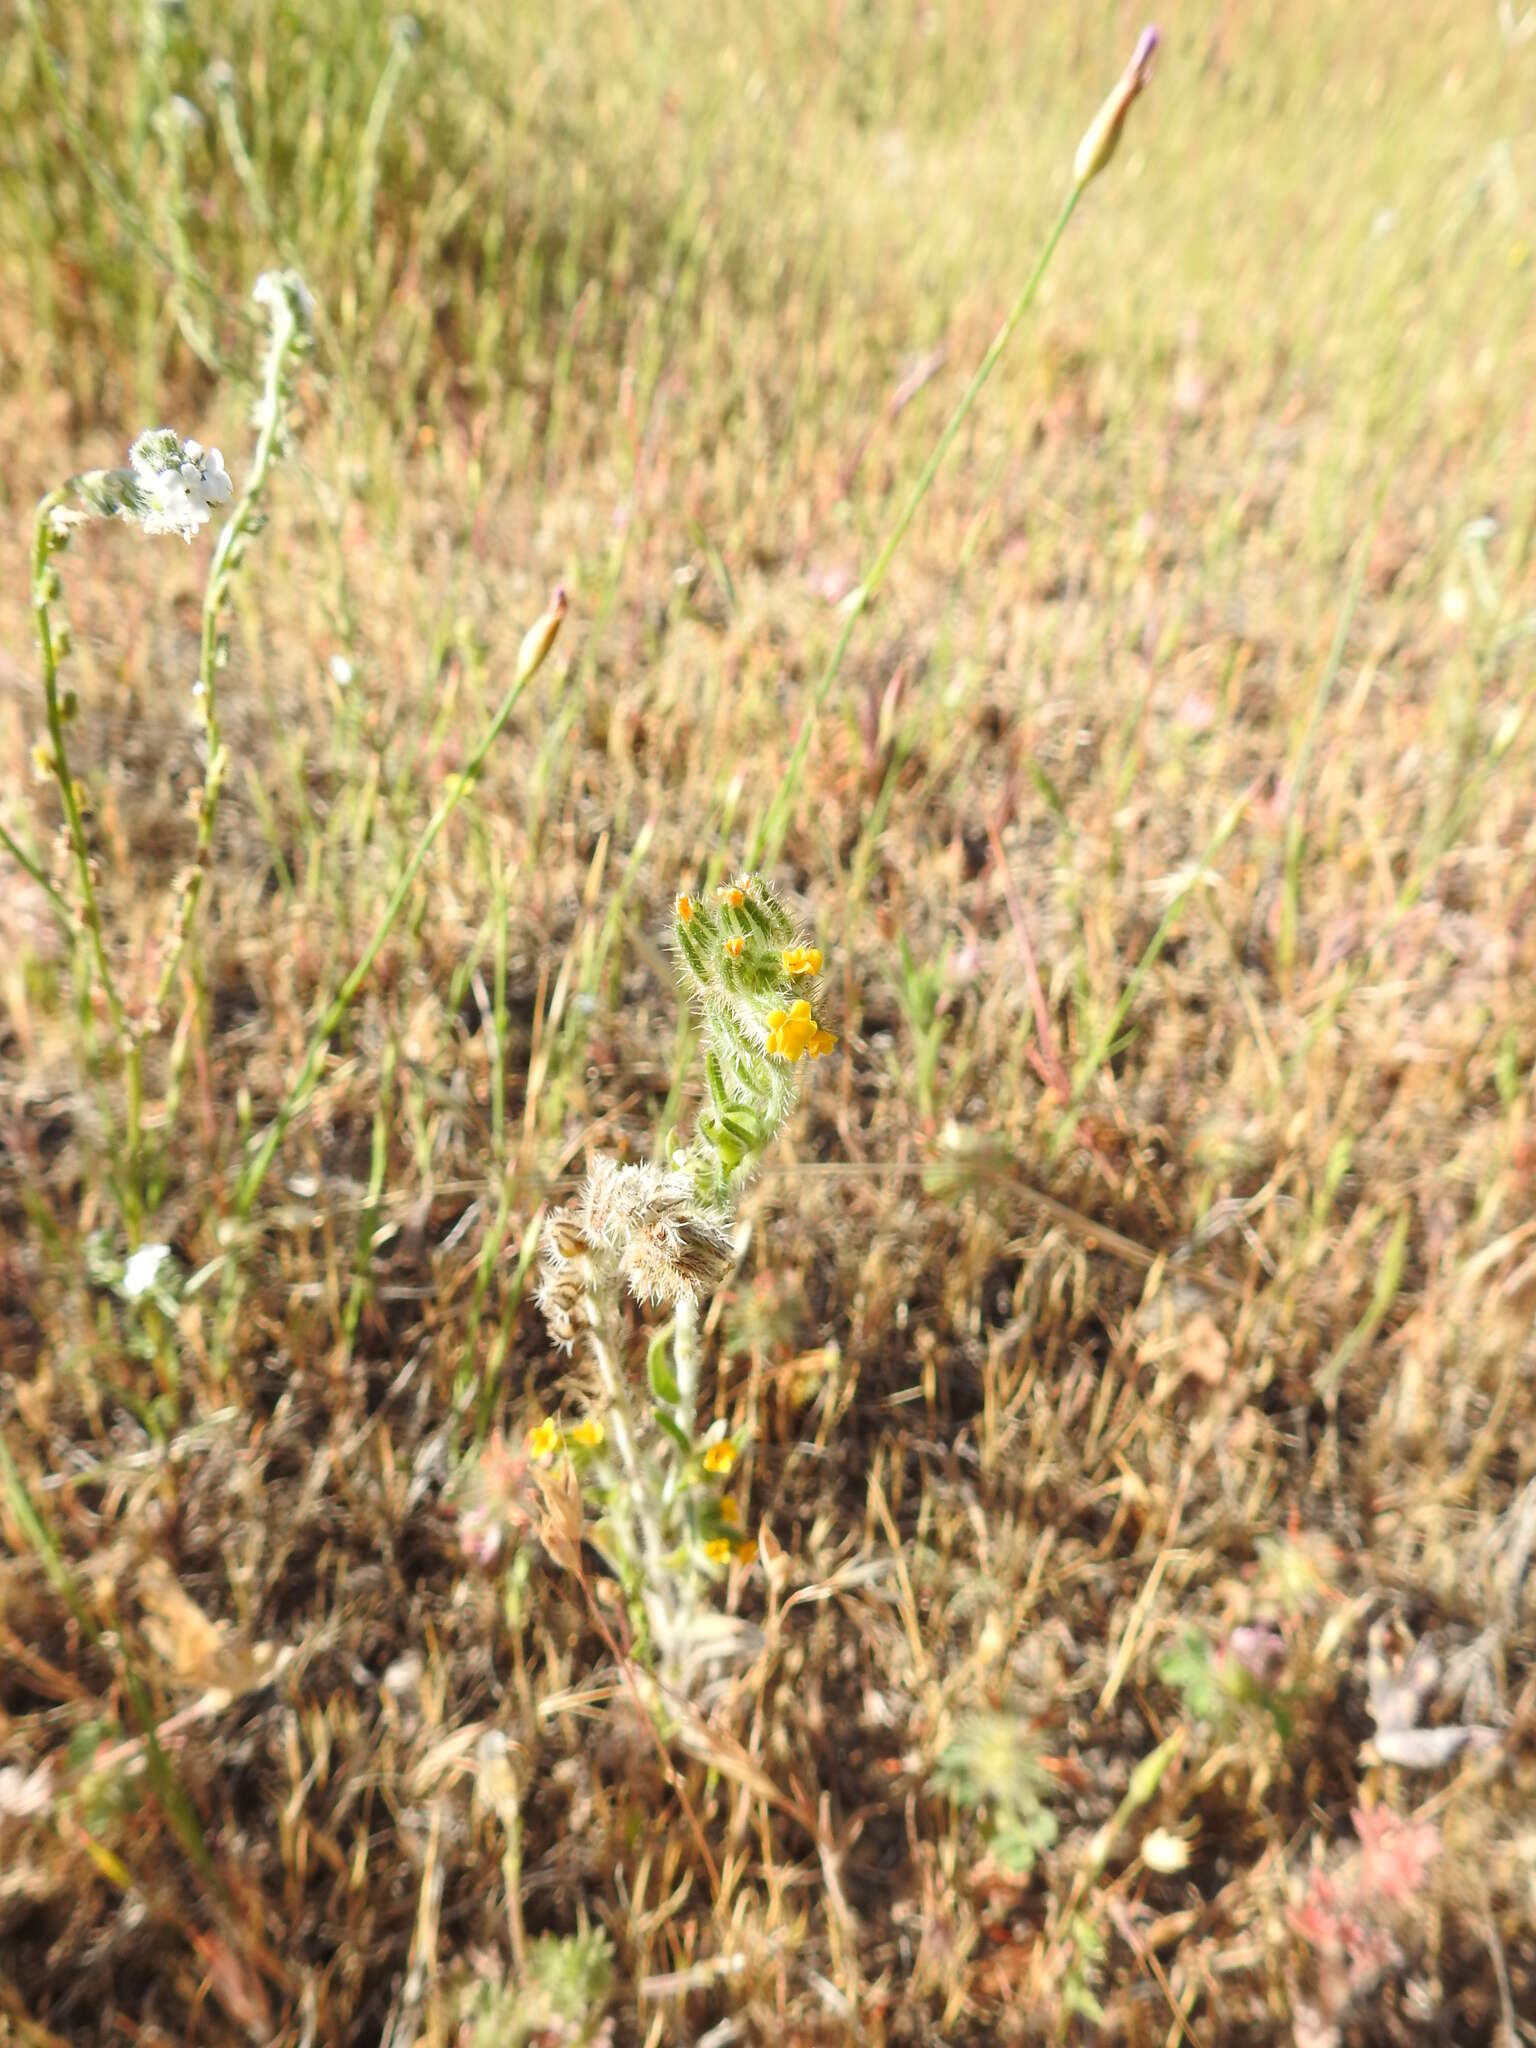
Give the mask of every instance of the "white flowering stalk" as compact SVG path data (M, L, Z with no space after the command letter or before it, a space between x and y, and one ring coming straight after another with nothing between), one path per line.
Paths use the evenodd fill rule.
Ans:
M256 296L270 316L255 450L249 475L215 546L205 588L200 668L193 692L205 726L207 759L193 864L184 876L165 964L152 1002L130 1012L112 967L104 935L87 830L85 791L71 771L66 730L79 711L75 694L60 688L60 670L70 651L69 627L53 615L62 593L56 559L66 550L76 527L96 519L124 519L152 537L174 534L189 543L235 493L221 454L166 428L151 429L134 441L125 467L81 473L43 498L35 516L31 570L32 604L40 657L47 735L33 752L38 769L57 783L76 886L74 906L53 888L49 897L85 935L125 1072L125 1119L121 1193L129 1237L136 1242L143 1213L143 1048L156 1029L186 954L209 861L218 800L228 762L217 719L216 679L229 651L218 624L234 572L259 521L259 501L282 437L294 366L309 344L312 301L298 277L288 273L260 280ZM174 1123L177 1091L189 1033L179 1032L164 1122Z
M700 1309L731 1269L735 1210L741 1188L795 1104L798 1062L830 1051L837 1041L815 1016L822 953L804 939L761 878L749 874L722 888L712 906L683 893L675 901L673 939L679 975L703 1026L708 1099L689 1147L672 1149L665 1167L595 1158L575 1203L552 1212L545 1225L538 1300L553 1338L568 1350L579 1349L595 1371L588 1414L571 1428L547 1418L527 1433L526 1452L537 1467L565 1457L597 1518L594 1536L626 1588L637 1633L668 1682L684 1686L706 1665L720 1629L700 1625L698 1596L728 1566L757 1558L733 1492L717 1490L739 1462L741 1444L719 1425L699 1430ZM644 1381L630 1366L621 1299L626 1293L642 1304L669 1308L673 1319L650 1342Z

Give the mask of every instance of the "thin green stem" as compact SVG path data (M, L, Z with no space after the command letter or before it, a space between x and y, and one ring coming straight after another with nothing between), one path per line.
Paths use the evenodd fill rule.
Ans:
M0 845L45 894L64 928L73 937L77 926L67 903L39 863L33 859L2 823L0 826Z
M62 87L55 58L48 47L34 0L17 0L32 43L36 65L65 136L85 176L131 239L156 263L177 276L177 265L161 248L140 210L101 164L99 153L82 131ZM209 278L189 260L183 276L213 304L219 296ZM200 339L187 333L189 344L211 372L219 373L223 367L217 357L202 358Z
M242 549L241 544L252 529L281 433L283 385L296 331L291 313L280 299L266 361L259 417L262 421L245 486L221 532L211 562L204 592L198 682L205 729L207 763L199 805L193 866L184 891L175 933L157 988L154 1007L158 1014L169 1000L191 939L209 868L214 829L227 761L218 708L219 620ZM181 1074L190 1045L190 1032L180 1036L170 1082L171 1093L178 1093Z
M1082 1103L1089 1085L1112 1052L1120 1032L1149 974L1157 963L1175 927L1188 897L1202 884L1211 867L1244 816L1253 792L1252 786L1240 793L1224 812L1196 864L1187 871L1176 888L1155 931L1124 986L1119 999L1074 1072L1071 1098L1074 1111ZM1057 1141L1060 1146L1071 1127L1070 1117Z
M1289 781L1290 785L1284 820L1284 874L1276 955L1282 968L1289 971L1295 960L1299 911L1301 864L1306 842L1305 788L1316 740L1342 665L1354 616L1361 593L1391 471L1378 491L1376 510L1358 542L1345 596L1335 623L1333 636Z
M68 484L44 496L35 515L31 563L33 609L39 650L52 773L58 787L79 889L79 918L84 926L125 1068L125 1219L132 1239L139 1224L139 1162L142 1116L142 1054L118 989L107 952L84 824L68 754L66 720L58 690L59 653L50 612L51 593L58 588L52 567L53 515L72 495Z
M865 578L850 597L843 629L806 710L792 753L770 807L756 829L748 856L748 866L772 865L781 853L816 724L839 674L858 620L880 589L894 557L932 485L954 441L1017 328L1032 304L1085 186L1075 179L1054 225L1027 280L947 422Z
M368 977L409 896L434 843L476 781L491 750L528 685L545 659L566 610L564 591L558 591L543 621L525 637L516 674L470 757L430 819L397 882L368 943L315 1027L298 1073L238 1183L234 1200L235 1215L242 1219L248 1216L286 1131L312 1091L329 1043Z
M412 55L412 44L407 36L397 30L371 102L359 148L356 201L359 248L373 258L373 219L383 139L395 93Z

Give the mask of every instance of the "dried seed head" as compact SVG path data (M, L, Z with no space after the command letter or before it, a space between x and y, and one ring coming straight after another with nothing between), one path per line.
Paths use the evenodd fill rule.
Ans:
M627 1285L638 1300L673 1305L683 1298L696 1302L720 1283L728 1269L732 1254L731 1239L722 1226L700 1206L691 1177L681 1172L656 1177L644 1210L635 1215L621 1258L621 1269Z
M542 1257L536 1299L554 1340L568 1350L591 1321L590 1295L595 1275L590 1248L571 1210L558 1209L546 1219L542 1241Z
M653 1201L664 1176L657 1167L641 1164L621 1164L602 1154L593 1159L574 1208L574 1219L588 1246L620 1252Z

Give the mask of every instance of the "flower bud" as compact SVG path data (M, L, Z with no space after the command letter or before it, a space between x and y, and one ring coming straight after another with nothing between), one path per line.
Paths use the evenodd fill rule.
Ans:
M568 601L563 586L557 586L546 610L525 633L519 652L516 674L520 680L529 680L542 665L552 647L568 609Z
M1074 185L1080 190L1106 167L1115 153L1129 108L1148 82L1154 55L1160 40L1159 32L1154 26L1144 28L1125 71L1083 136L1074 159L1073 174Z

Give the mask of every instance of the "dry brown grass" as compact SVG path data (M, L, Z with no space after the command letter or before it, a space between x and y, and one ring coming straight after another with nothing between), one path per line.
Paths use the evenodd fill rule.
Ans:
M659 935L674 888L735 853L769 799L849 586L1016 284L1083 116L1126 39L993 6L924 27L929 10L721 20L718 57L678 22L492 29L443 0L392 122L367 262L320 160L282 217L351 351L350 396L324 355L237 616L225 716L237 757L201 957L207 1025L154 1234L210 1279L156 1343L117 1297L100 1079L82 1080L65 960L29 884L0 869L0 1425L19 1480L0 1505L0 1746L0 1842L0 2039L393 2044L452 2039L466 1983L504 1977L526 1940L594 1922L613 1937L619 2042L1304 2042L1331 1965L1294 1923L1314 1866L1353 1886L1356 1807L1419 1816L1441 1842L1410 1902L1380 1908L1398 1955L1344 2024L1361 2044L1535 2040L1536 844L1532 824L1531 48L1448 6L1248 20L1222 8L1177 26L1146 119L1069 244L1041 318L984 403L863 632L820 731L780 874L827 942L842 1045L750 1199L751 1247L707 1326L713 1409L754 1431L740 1492L787 1554L784 1585L741 1573L728 1602L764 1627L763 1652L657 1744L624 1677L616 1609L533 1554L502 1584L474 1574L456 1544L453 1478L480 1431L559 1406L562 1369L524 1285L541 1206L597 1145L646 1155L690 1068ZM161 413L235 452L243 394L199 372L166 320L134 330L122 256L19 54L5 80L16 164L54 163L55 236L8 238L0 444L0 816L47 845L20 542L35 494ZM144 980L197 773L189 708L202 556L99 532L65 563L104 895L124 976ZM429 808L473 741L530 618L560 578L575 602L550 678L504 738L286 1143L251 1231L221 1231L243 1134L262 1128ZM1027 1880L933 1773L978 1710L1009 1716L1058 1826ZM1445 1665L1424 1715L1498 1730L1433 1771L1382 1761L1369 1745L1375 1672L1430 1640ZM1260 1623L1285 1639L1276 1711L1179 1668ZM443 82L495 45L542 157L488 155L503 73L478 70L456 159ZM233 286L268 248L215 166L198 259ZM341 165L377 71L368 10L337 9L334 38ZM304 66L278 13L242 8L254 67ZM236 1341L215 1369L220 1260L244 1272ZM1136 1764L1178 1736L1160 1784L1123 1810ZM1038 959L1051 1043L1038 1034L1023 949ZM521 1808L521 1870L505 1865L507 1798Z

